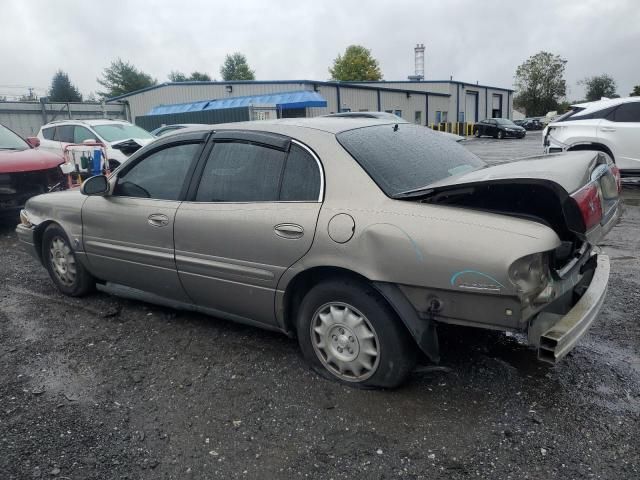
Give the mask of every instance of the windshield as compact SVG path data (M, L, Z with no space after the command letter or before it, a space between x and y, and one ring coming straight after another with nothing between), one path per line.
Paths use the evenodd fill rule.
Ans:
M4 126L0 125L0 149L7 150L25 150L29 148L29 145L18 135Z
M507 119L499 118L497 118L495 119L498 124L505 125L515 125L511 120Z
M92 127L106 142L113 142L130 139L152 139L154 138L150 133L143 129L134 125L115 123L113 124L96 125Z
M484 162L456 142L439 133L418 125L400 123L370 126L338 133L337 138L340 143L362 167L383 191L386 195L393 197L405 192L420 189L447 177L468 172L485 166Z

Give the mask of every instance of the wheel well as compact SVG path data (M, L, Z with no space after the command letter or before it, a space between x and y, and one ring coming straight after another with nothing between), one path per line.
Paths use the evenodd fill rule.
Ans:
M295 333L296 313L304 297L309 290L319 283L332 279L342 279L349 278L356 281L370 283L367 278L355 272L344 268L338 267L322 266L324 267L315 267L304 271L296 275L289 283L285 291L283 304L284 308L284 325L287 332L291 333Z
M42 240L43 234L47 227L52 224L57 223L52 220L47 220L36 226L34 233L34 244L39 258L41 262L43 261L42 254Z
M610 149L605 145L598 143L587 143L585 144L579 144L571 146L567 151L580 151L589 150L600 151L605 153L609 155L614 162L615 160L614 155Z

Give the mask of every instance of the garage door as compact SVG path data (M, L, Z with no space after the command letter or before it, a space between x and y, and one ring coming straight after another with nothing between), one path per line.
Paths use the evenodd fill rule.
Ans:
M478 121L477 114L477 102L478 96L477 92L466 92L465 101L465 121L469 123L474 123Z

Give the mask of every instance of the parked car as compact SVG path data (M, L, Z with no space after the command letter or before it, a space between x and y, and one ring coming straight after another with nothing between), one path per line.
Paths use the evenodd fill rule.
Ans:
M64 182L64 176L59 166L63 163L63 159L59 156L33 148L38 146L38 139L34 137L25 140L7 127L0 125L0 217L4 218L13 216L17 217L20 210L30 197L47 192L53 187Z
M522 127L517 125L509 119L499 118L491 118L489 119L485 119L475 124L473 128L474 137L491 136L495 138L501 139L509 137L524 138L526 134L526 130Z
M623 174L635 175L640 174L640 97L629 97L625 98L609 99L572 105L571 110L548 125L543 132L543 143L546 153L581 150L595 150L604 152L611 156Z
M61 155L66 145L96 142L102 143L105 147L107 159L111 170L116 168L133 153L143 146L153 141L155 137L145 130L128 122L119 120L97 119L99 120L67 120L51 122L41 127L38 135L41 149Z
M163 135L167 133L174 132L184 128L196 126L200 126L202 124L172 124L170 125L163 125L155 129L150 132L153 136L158 137Z
M519 119L517 120L513 120L514 124L519 125L517 126L522 126L523 124L526 120L527 119Z
M348 384L369 387L392 387L400 384L415 365L418 348L436 362L439 356L436 327L440 322L527 333L541 360L555 362L567 353L596 318L604 300L609 274L609 259L595 247L620 216L617 170L606 156L598 152L573 152L560 161L549 156L490 167L463 147L426 128L375 119L311 118L212 125L167 135L134 155L110 177L96 176L85 181L80 190L48 194L29 199L17 228L19 240L43 263L60 292L73 296L85 295L97 284L104 291L178 308L185 308L297 336L305 360L321 374Z
M544 125L539 119L535 118L528 118L524 120L518 125L524 128L528 131L533 130L542 130L544 127Z
M324 117L335 118L348 118L357 119L370 118L383 119L391 121L395 121L398 123L409 123L409 122L394 114L386 112L342 112L339 113L324 115ZM444 137L456 142L460 142L465 140L464 136L442 131L434 130Z

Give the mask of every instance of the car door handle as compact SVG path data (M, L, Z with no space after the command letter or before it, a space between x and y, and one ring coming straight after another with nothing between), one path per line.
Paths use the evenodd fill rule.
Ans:
M302 226L296 224L284 223L275 226L274 230L277 235L283 238L290 239L294 239L301 238L304 234L304 230Z
M601 132L609 133L617 131L615 130L617 129L610 127L602 127L600 128Z
M162 214L152 214L148 216L148 223L152 226L156 227L160 227L168 225L169 221L169 219L166 215Z

